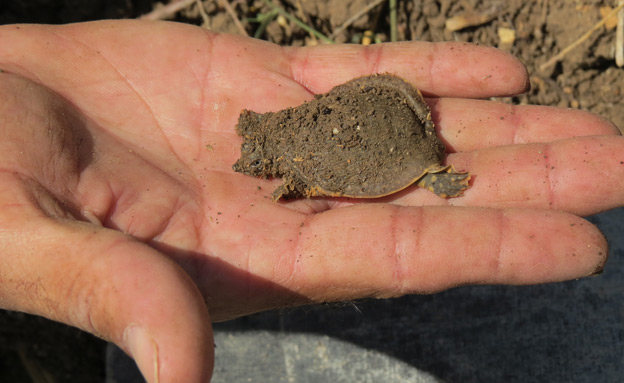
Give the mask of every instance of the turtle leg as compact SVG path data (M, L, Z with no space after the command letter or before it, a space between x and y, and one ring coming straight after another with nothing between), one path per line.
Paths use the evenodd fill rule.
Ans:
M469 173L456 172L453 166L449 166L439 172L434 172L426 173L417 183L418 186L425 188L443 198L447 198L458 197L462 195L463 191L469 187L469 181L471 177Z
M293 191L289 189L289 184L285 182L283 183L277 187L272 194L272 199L275 203L276 202L282 198L288 198L288 195Z
M272 199L275 203L282 198L287 199L295 198L303 196L301 186L296 183L293 179L288 178L284 178L283 182L280 186L276 188L272 194Z

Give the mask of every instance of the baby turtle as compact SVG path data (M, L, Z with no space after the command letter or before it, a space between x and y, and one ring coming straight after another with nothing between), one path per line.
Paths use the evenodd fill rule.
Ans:
M266 177L281 177L284 183L271 194L274 201L284 198L327 196L334 197L373 198L385 196L399 191L415 183L445 198L460 196L468 186L470 174L455 171L452 165L442 165L446 149L436 134L429 108L419 90L400 78L388 73L357 78L334 88L297 107L261 114L246 110L242 110L236 129L243 138L241 157L233 166L234 170L248 175Z

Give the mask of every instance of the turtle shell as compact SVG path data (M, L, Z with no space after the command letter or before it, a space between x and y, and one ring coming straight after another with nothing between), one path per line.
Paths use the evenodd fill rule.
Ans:
M399 77L385 74L358 78L341 85L295 108L261 114L245 110L240 115L237 131L243 138L241 157L233 166L235 171L262 177L281 177L284 182L273 194L274 199L303 196L342 196L360 198L371 198L384 196L400 190L423 178L429 172L441 173L453 171L443 165L444 146L436 134L428 107L419 91Z

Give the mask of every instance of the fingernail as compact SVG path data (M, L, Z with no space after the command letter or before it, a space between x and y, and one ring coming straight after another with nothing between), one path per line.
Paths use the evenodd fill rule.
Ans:
M591 277L596 276L598 276L602 274L604 270L604 264L601 264L600 266L599 264L589 276Z
M158 349L154 340L147 330L137 325L130 325L125 329L123 337L126 346L132 357L135 361L141 372L148 382L157 383L159 382L158 371Z

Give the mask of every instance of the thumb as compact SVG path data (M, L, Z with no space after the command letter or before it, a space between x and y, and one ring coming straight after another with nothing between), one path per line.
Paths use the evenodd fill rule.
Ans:
M37 188L11 174L0 172L0 307L40 315L78 327L115 343L134 358L145 378L150 382L206 382L210 380L213 364L213 340L208 311L201 295L189 276L175 263L152 248L121 233L64 217L53 198Z

